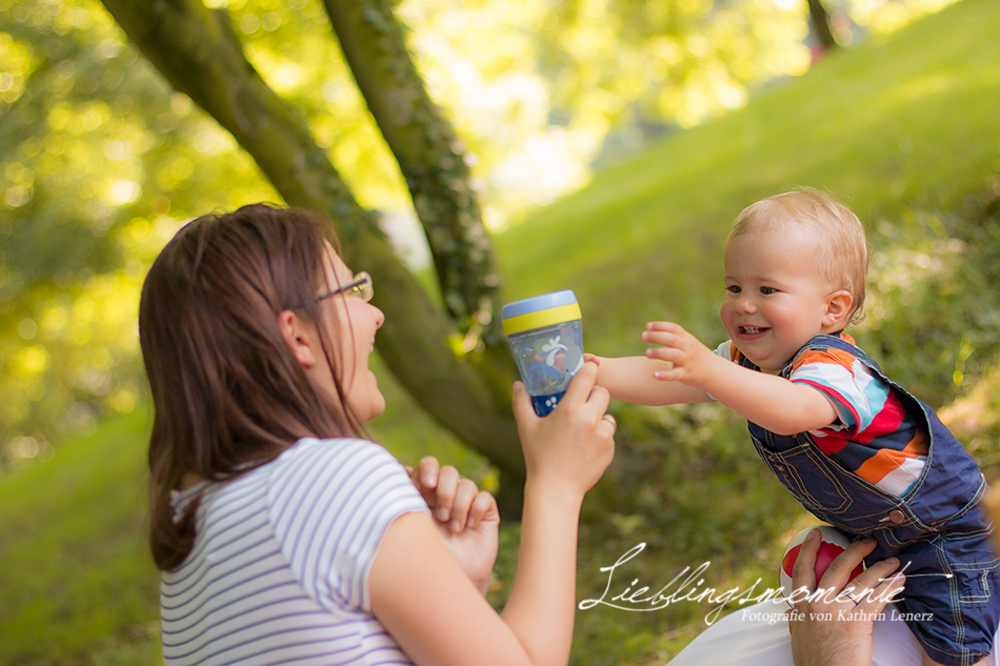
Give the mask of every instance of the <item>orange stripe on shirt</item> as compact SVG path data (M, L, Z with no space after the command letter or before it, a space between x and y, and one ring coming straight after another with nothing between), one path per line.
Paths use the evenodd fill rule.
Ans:
M888 474L895 470L902 463L905 458L910 457L900 451L889 449L882 449L878 451L855 471L857 475L876 485L880 481Z
M903 452L910 457L926 456L929 448L929 439L926 433L919 429L915 435L903 450Z
M801 355L795 362L793 367L798 368L811 362L824 363L833 363L841 366L848 370L853 376L853 365L855 361L855 357L849 353L838 349L829 348L821 350L808 350Z
M923 432L918 432L916 436L902 451L891 449L880 449L854 472L871 483L876 484L902 464L904 460L916 458L927 454L927 439Z

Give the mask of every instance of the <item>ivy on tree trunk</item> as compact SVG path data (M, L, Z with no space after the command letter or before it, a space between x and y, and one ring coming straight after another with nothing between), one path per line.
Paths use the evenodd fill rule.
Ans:
M484 330L487 344L496 344L500 339L498 323L494 317L500 281L495 271L492 247L480 213L461 143L439 107L431 100L406 46L404 28L394 16L391 0L323 0L344 55L367 105L400 166L428 240L446 308L462 329L474 327Z

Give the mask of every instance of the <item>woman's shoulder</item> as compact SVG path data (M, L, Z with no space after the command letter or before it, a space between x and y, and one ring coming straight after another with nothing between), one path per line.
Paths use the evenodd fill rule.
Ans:
M369 455L399 462L385 447L373 441L365 439L352 437L334 438L325 439L309 437L300 439L279 455L275 462L284 464L301 459L316 459L360 456Z
M302 439L271 463L266 485L268 514L273 534L297 578L314 598L326 600L327 593L315 586L315 580L328 580L340 598L351 600L348 605L358 604L358 586L369 568L382 536L393 521L404 513L429 511L402 464L384 447L368 440L346 438L342 439Z
M370 460L379 465L398 465L402 468L402 463L383 446L370 440L351 437L340 437L332 439L321 439L314 437L305 437L286 449L270 464L275 471L290 468L307 468L311 465L342 465L350 461Z
M306 438L297 442L268 466L268 483L272 504L330 502L334 504L351 503L358 497L366 498L365 503L378 503L387 498L415 500L420 497L401 462L383 446L372 441L358 438L344 438L328 439Z

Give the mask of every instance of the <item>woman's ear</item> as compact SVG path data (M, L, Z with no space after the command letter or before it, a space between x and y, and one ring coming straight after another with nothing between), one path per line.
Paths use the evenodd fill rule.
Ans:
M303 319L290 310L284 310L278 314L278 327L290 351L304 368L309 369L315 366L317 358L316 352L318 341L314 324Z
M830 332L843 328L848 322L847 320L850 316L853 303L853 297L849 291L845 290L839 290L832 293L827 300L827 309L822 321L824 328L830 329Z

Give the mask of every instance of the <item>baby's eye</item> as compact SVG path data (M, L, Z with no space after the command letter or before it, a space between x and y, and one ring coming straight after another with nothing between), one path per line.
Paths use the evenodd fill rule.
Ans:
M741 293L741 287L737 285L726 285L726 292L733 294L737 294Z
M760 289L760 293L764 295L770 295L778 292L778 290L774 288L770 287L761 287Z

